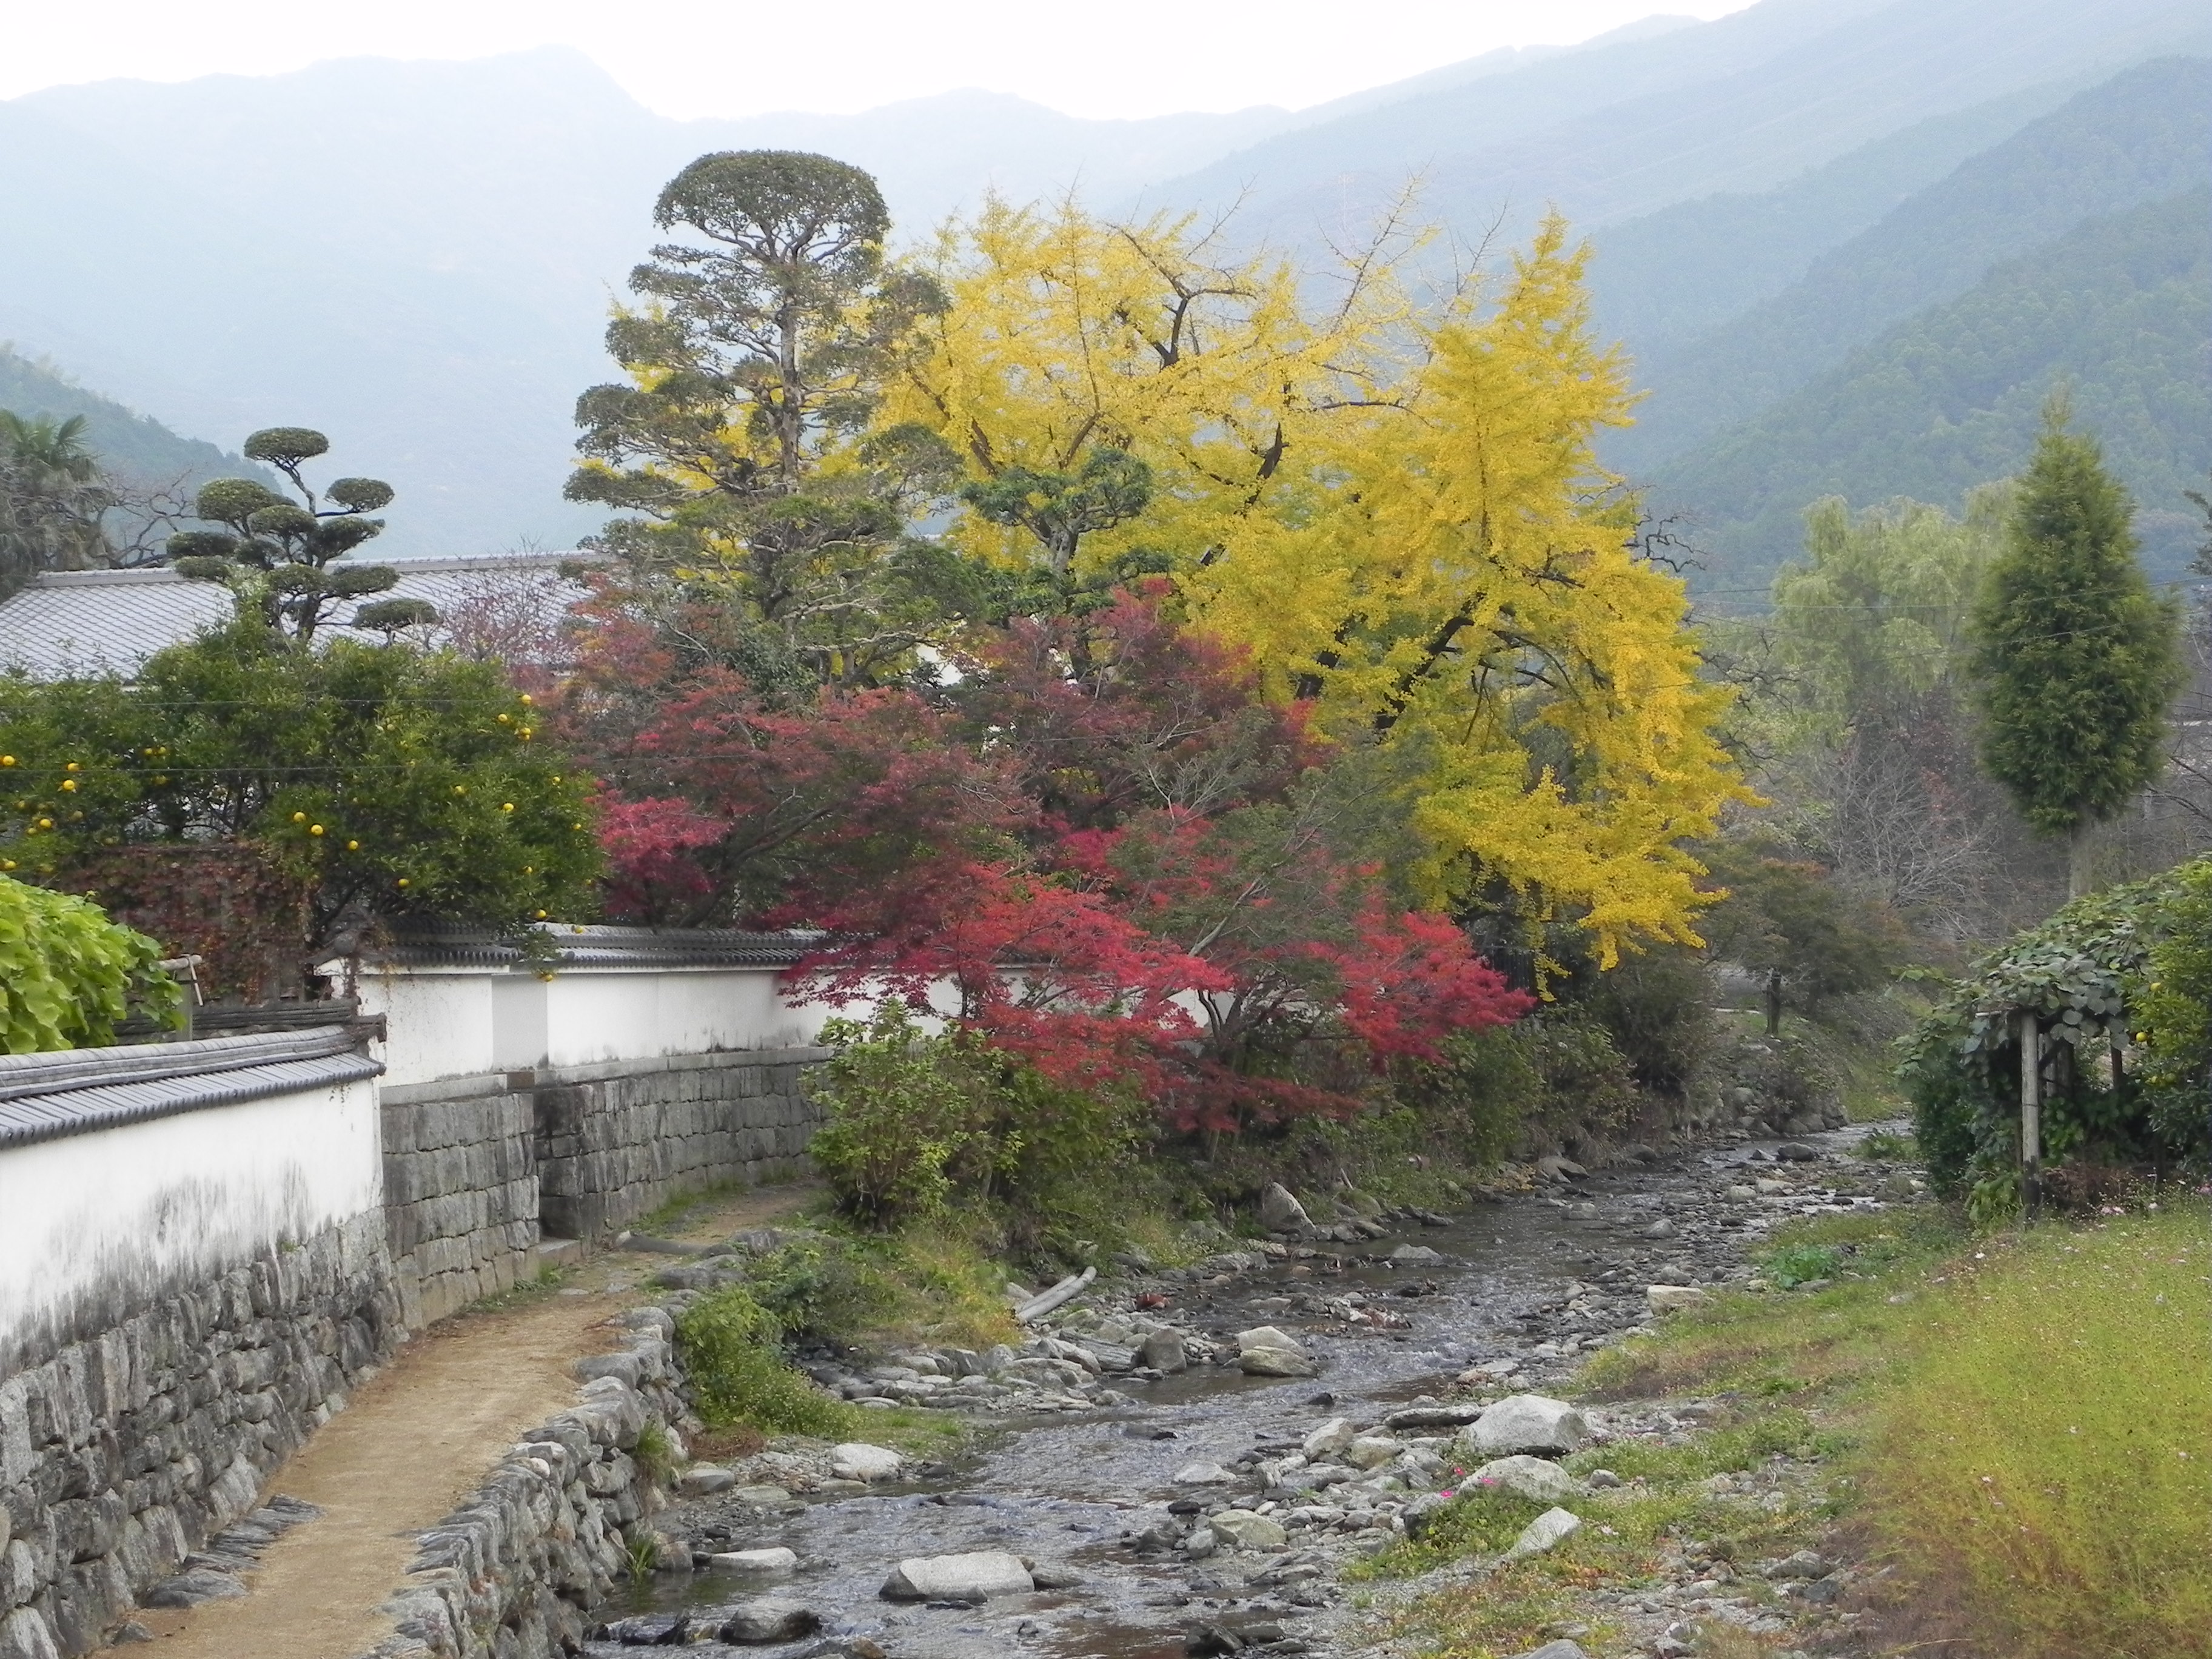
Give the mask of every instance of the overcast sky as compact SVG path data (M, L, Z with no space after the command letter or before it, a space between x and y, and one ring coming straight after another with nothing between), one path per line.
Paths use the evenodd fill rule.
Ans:
M672 117L733 116L784 109L840 112L969 86L1018 94L1075 115L1121 118L1273 103L1297 108L1503 46L1574 42L1657 11L1712 18L1748 5L1747 0L1128 0L1108 7L1042 0L9 0L0 67L0 97L53 85L123 76L177 81L218 72L267 75L342 56L465 58L556 42L584 50L648 106Z

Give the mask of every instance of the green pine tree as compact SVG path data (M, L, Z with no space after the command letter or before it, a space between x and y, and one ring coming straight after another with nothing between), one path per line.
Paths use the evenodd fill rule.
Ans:
M2043 428L2006 528L2006 547L1989 568L1973 616L1972 669L1984 718L1982 752L1985 769L2009 792L2024 818L2039 832L2069 838L2069 895L2084 891L2086 837L2090 827L2116 814L2156 775L2163 759L2166 708L2184 682L2178 606L2154 592L2136 556L2132 501L2106 470L2096 441L2072 428L2069 401L2059 392L2046 404Z

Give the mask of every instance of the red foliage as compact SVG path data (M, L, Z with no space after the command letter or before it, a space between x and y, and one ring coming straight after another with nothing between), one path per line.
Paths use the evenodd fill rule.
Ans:
M889 993L973 1026L1064 1085L1139 1089L1176 1127L1222 1129L1310 1112L1356 1111L1374 1073L1395 1059L1428 1057L1450 1032L1509 1021L1527 1008L1448 919L1394 908L1379 872L1344 850L1346 806L1319 786L1330 752L1307 731L1304 709L1271 708L1235 654L1170 623L1156 592L1076 621L1019 622L971 641L957 684L936 696L909 689L834 690L778 705L726 665L684 665L665 635L617 608L580 685L611 748L597 769L619 786L603 817L617 909L645 920L812 925L834 939L799 976L800 995L835 1002Z

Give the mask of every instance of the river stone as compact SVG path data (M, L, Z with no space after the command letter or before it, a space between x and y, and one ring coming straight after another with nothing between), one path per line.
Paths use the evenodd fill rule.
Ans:
M1391 1252L1389 1260L1392 1263L1402 1266L1431 1266L1443 1263L1446 1258L1439 1252L1428 1247L1408 1244L1400 1246Z
M1310 1217L1299 1200L1280 1183L1270 1183L1263 1192L1260 1202L1260 1217L1262 1226L1269 1231L1302 1231L1311 1225Z
M1579 1517L1563 1509L1555 1507L1547 1510L1531 1522L1516 1540L1509 1553L1511 1557L1522 1557L1547 1552L1581 1528L1583 1522Z
M1561 1639L1548 1643L1538 1649L1514 1656L1514 1659L1589 1659L1586 1651L1572 1640Z
M896 1479L902 1469L905 1459L894 1450L862 1443L844 1443L832 1447L830 1454L830 1468L833 1477L840 1480L873 1482Z
M1586 1177L1589 1173L1585 1168L1574 1161L1560 1156L1553 1155L1540 1158L1536 1162L1535 1167L1540 1176L1549 1181L1559 1182Z
M1333 1417L1309 1433L1302 1443L1302 1452L1310 1462L1334 1459L1357 1437L1358 1430L1348 1418Z
M1591 1437L1589 1424L1581 1413L1568 1403L1533 1394L1510 1396L1491 1406L1459 1438L1480 1455L1503 1455L1521 1453L1558 1455L1576 1451Z
M1819 1156L1818 1150L1801 1141L1785 1141L1775 1148L1774 1156L1778 1162L1808 1162L1816 1160Z
M794 1575L799 1560L794 1552L787 1547L779 1547L714 1553L708 1558L711 1566L759 1580L786 1579Z
M1139 1357L1146 1366L1167 1373L1181 1372L1188 1367L1182 1333L1173 1327L1164 1327L1148 1334L1139 1349Z
M787 1488L772 1485L753 1485L735 1487L729 1495L735 1501L755 1507L771 1507L790 1502L792 1495Z
M1319 1368L1294 1338L1275 1327L1259 1327L1237 1334L1240 1367L1249 1375L1289 1377L1317 1376Z
M1671 1220L1662 1217L1655 1220L1642 1229L1638 1236L1645 1239L1656 1241L1671 1239L1677 1236L1678 1230Z
M1279 1547L1287 1543L1287 1535L1282 1525L1272 1518L1247 1510L1230 1510L1211 1516L1208 1523L1217 1538L1231 1547L1249 1549Z
M777 1600L758 1599L741 1602L733 1607L717 1632L718 1639L726 1644L762 1644L787 1641L810 1635L820 1627L820 1619L813 1611L798 1603Z
M686 1470L678 1480L678 1489L684 1496L706 1496L730 1490L736 1486L736 1476L728 1469L708 1464L698 1464Z
M1696 1286L1654 1284L1646 1288L1646 1301L1654 1314L1666 1314L1711 1304L1714 1299L1709 1291Z
M1351 1441L1341 1454L1342 1461L1354 1468L1364 1470L1376 1468L1396 1457L1406 1448L1395 1437L1386 1435L1362 1435Z
M1031 1573L1018 1557L1004 1552L980 1552L901 1560L884 1583L880 1595L891 1600L984 1600L993 1596L1029 1593L1034 1587Z
M1499 1487L1530 1500L1552 1504L1559 1504L1581 1494L1582 1485L1553 1462L1528 1455L1516 1455L1487 1462L1472 1473L1468 1484Z
M1180 1485L1218 1485L1233 1483L1236 1478L1231 1471L1218 1463L1201 1462L1189 1464L1176 1471L1173 1477L1174 1483Z

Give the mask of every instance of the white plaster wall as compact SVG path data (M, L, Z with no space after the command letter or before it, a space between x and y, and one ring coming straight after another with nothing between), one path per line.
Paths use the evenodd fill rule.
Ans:
M387 1034L379 1055L386 1066L385 1083L393 1086L508 1069L497 1060L497 990L507 983L535 987L535 978L482 970L363 969L355 989L363 1014L384 1014Z
M65 1324L76 1311L105 1306L124 1311L184 1284L201 1284L276 1247L378 1209L381 1201L381 1156L375 1081L371 1078L0 1150L0 1350L14 1351L18 1340Z
M812 1042L829 1011L785 1004L781 975L771 969L565 970L541 983L545 1000L546 1064L558 1066L714 1050L785 1047Z

